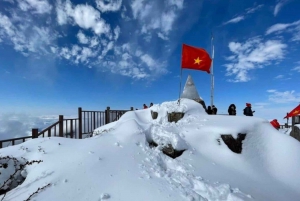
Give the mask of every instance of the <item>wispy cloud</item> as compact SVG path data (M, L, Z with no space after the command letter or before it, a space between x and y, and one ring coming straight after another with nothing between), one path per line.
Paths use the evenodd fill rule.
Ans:
M133 0L130 2L125 2L121 0L113 0L107 1L99 0L95 0L95 4L83 3L85 4L77 4L70 0L56 0L56 2L45 0L9 0L4 5L15 4L6 8L0 8L0 42L13 46L16 52L19 52L25 56L31 56L38 58L48 56L52 58L64 60L77 65L82 64L88 67L98 68L101 71L108 71L137 79L150 78L167 73L167 57L165 53L178 34L172 34L178 18L180 16L184 6L184 0L169 0L163 1L159 0L147 1ZM162 52L157 52L158 48Z
M300 73L300 66L298 66L292 69L292 70L296 71Z
M277 1L277 3L274 9L274 13L273 11L274 16L278 16L277 15L284 5L288 3L288 0L281 0Z
M292 34L292 41L300 41L300 20L290 23L285 23L287 24L280 23L273 25L267 29L266 34L267 35L274 33L279 33L287 32Z
M281 91L283 92L273 89L269 90L266 91L269 93L269 100L276 103L287 103L296 102L300 102L300 93L296 93L296 91L295 90L287 91Z
M253 38L249 38L246 42L242 43L236 42L230 42L228 46L230 51L232 52L232 55L226 58L229 63L225 64L227 72L226 76L230 76L234 75L235 79L229 81L238 82L246 82L252 79L248 75L248 71L264 67L271 64L273 62L278 62L284 58L284 50L286 49L287 45L283 43L279 40L268 40L264 42L261 38L257 37Z
M49 52L48 45L52 44L55 39L57 38L57 34L50 29L50 28L46 26L42 26L31 24L32 20L31 16L25 15L28 20L24 20L18 16L14 13L9 17L5 15L0 12L0 37L3 41L7 42L8 41L13 44L15 50L20 52L26 56L31 53L41 53L45 54Z
M243 16L238 16L224 23L223 25L234 23L237 23L245 19L245 17Z
M233 18L222 24L225 25L230 24L237 23L243 20L245 20L246 17L251 14L255 12L261 8L262 6L263 8L263 5L260 5L252 7L246 9L244 13Z
M285 76L283 75L279 75L274 78L276 79L281 79Z
M52 7L47 0L15 0L18 2L18 6L19 6L21 10L26 11L30 11L37 14L41 14L50 13L52 9Z

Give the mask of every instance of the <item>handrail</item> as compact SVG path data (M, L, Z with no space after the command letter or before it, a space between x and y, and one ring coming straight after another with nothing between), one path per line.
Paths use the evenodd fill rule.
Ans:
M32 136L23 136L25 137L12 138L10 139L0 140L0 144L2 142L8 142L14 140L21 140L29 138L32 138Z
M39 136L43 134L47 131L52 128L58 124L59 124L59 121L58 121L54 123L48 127L38 133L38 137Z
M3 143L7 142L11 142L12 145L15 145L15 141L22 140L24 143L26 139L42 137L49 137L53 136L66 137L70 136L72 139L75 134L75 138L82 139L82 134L91 134L95 128L117 120L125 113L128 111L134 111L133 107L130 108L130 110L110 110L110 107L108 107L103 111L97 111L83 110L80 106L78 109L78 118L70 118L64 119L63 115L59 115L59 120L41 131L38 131L38 128L32 128L32 136L27 136L15 138L0 140L0 148L2 148Z

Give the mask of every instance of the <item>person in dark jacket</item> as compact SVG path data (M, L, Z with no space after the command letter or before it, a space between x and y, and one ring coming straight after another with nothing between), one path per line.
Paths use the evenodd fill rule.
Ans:
M208 106L206 111L207 113L207 114L211 115L213 111L212 112L211 106Z
M228 114L231 115L236 115L236 106L233 104L231 104L228 109Z
M153 103L151 102L149 107L152 107L153 105Z
M217 109L213 104L212 106L212 114L215 115L217 114Z
M246 103L246 107L244 109L244 115L249 116L253 116L253 113L256 111L252 111L251 104L250 103Z

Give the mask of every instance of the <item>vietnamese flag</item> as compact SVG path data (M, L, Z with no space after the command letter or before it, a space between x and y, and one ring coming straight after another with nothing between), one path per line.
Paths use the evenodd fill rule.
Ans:
M183 43L182 49L182 53L181 68L191 69L205 71L208 73L210 73L210 69L212 61L212 60L209 55L206 51L205 49L195 47L184 44Z
M295 116L300 115L300 104L295 108L289 113L288 113L286 117L283 118L287 118Z

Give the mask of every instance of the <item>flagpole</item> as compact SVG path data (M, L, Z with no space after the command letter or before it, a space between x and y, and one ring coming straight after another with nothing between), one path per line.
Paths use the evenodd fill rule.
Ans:
M214 56L214 52L213 39L213 35L211 32L211 52L212 56L211 69L210 71L211 75L211 106L214 105L214 75L213 68Z
M181 62L180 63L180 79L179 90L179 94L178 103L180 106L180 97L181 89L182 75L182 69ZM180 61L182 61L182 57L181 55L181 60ZM182 53L181 52L181 54L182 54Z

